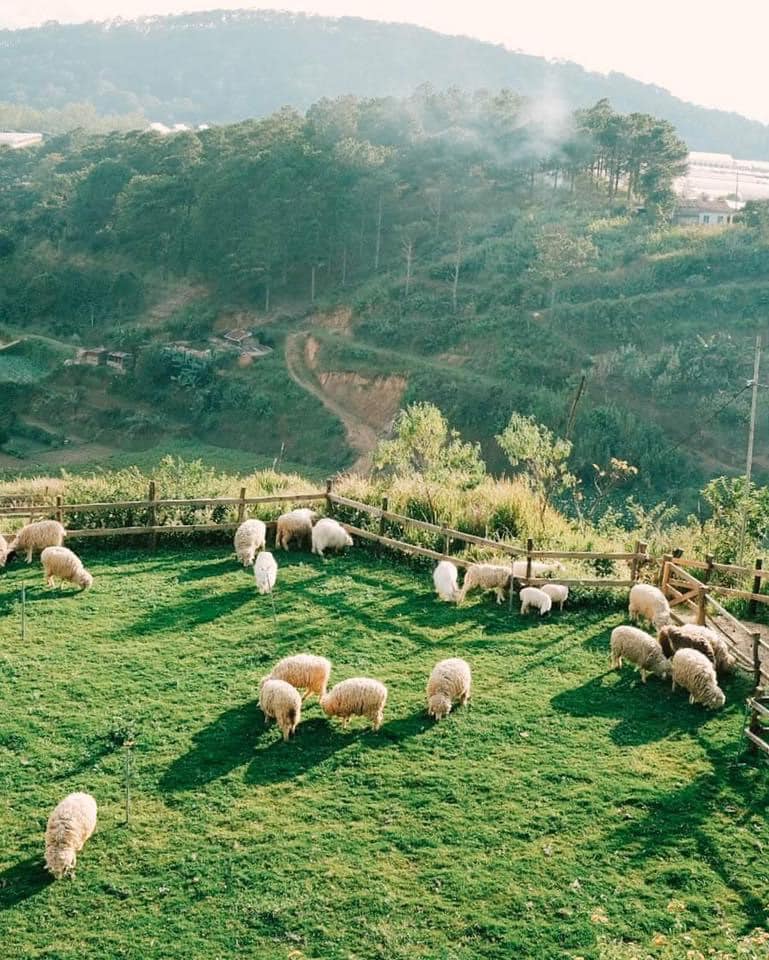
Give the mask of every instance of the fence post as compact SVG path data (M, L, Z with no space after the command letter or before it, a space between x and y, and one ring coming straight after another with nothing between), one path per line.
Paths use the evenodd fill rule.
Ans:
M705 554L705 561L707 564L707 569L703 572L703 576L702 578L705 583L709 582L713 572L713 567L715 560L714 554Z
M754 577L752 591L753 594L760 594L762 577L757 573ZM749 613L752 617L756 614L757 608L757 602L754 598L749 601ZM763 569L763 558L757 558L755 562L755 570L759 571Z
M238 523L242 523L245 518L245 512L246 506L245 502L246 492L246 487L240 487L240 502L238 506L237 519Z
M667 590L669 575L670 573L669 566L673 558L671 554L663 554L663 561L660 573L659 587L664 594Z
M706 625L707 587L701 585L698 588L697 611L697 625Z
M532 558L531 554L533 549L533 539L528 537L526 544L527 553L526 570L526 579L528 583L531 579L532 571Z
M56 495L56 519L59 523L63 523L62 495Z
M333 483L333 478L326 478L326 485L325 495L326 499L326 512L328 516L333 516L333 504L330 498L332 493Z
M760 639L760 632L752 632L752 643L754 674L754 696L761 686L761 676Z
M154 502L156 499L156 485L154 480L149 480L148 499L150 503L147 516L147 526L152 527L156 526L157 516L157 511ZM153 530L150 535L150 549L155 550L157 546L157 534Z
M641 569L645 560L648 546L646 542L638 540L635 544L634 551L634 556L631 565L631 580L636 581L640 578Z
M386 519L384 515L389 510L389 499L386 495L382 497L381 504L381 509L379 527L379 535L384 537L386 534Z
M509 593L509 612L512 613L513 607L513 598L515 582L515 556L513 555L510 560L511 564L511 573Z
M444 549L443 551L445 555L449 555L450 549L451 539L446 531L446 527L443 527L444 545Z
M672 555L673 559L679 559L684 555L684 550L680 547L674 549Z

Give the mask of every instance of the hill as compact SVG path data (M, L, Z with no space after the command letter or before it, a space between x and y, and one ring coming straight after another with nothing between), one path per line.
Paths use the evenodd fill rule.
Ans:
M407 96L425 82L439 89L454 87L470 90L511 88L535 100L550 99L551 109L561 114L608 97L619 111L648 113L669 120L692 149L723 152L754 159L769 159L769 127L732 113L699 107L675 97L665 90L615 72L607 76L589 72L574 63L552 62L465 37L446 36L410 25L380 23L354 18L332 19L274 12L214 11L210 13L75 25L46 24L41 28L0 32L0 88L3 100L39 111L28 116L28 124L45 124L47 129L62 129L51 109L68 110L69 123L98 123L88 110L113 115L112 124L126 123L116 115L129 115L134 125L141 113L150 120L169 123L225 123L268 115L288 103L303 111L320 98L351 94L360 97ZM8 121L24 122L24 117L7 110Z

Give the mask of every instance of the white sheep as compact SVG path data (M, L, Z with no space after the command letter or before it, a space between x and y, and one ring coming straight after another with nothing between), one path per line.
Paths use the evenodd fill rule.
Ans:
M450 658L439 662L434 668L428 680L427 689L428 714L438 720L447 716L450 712L454 702L458 701L460 705L465 705L470 695L471 687L471 670L466 661L460 658Z
M531 567L531 577L539 579L564 570L564 565L557 561L548 562L532 560ZM525 579L527 570L527 560L523 559L518 559L513 562L512 566L513 574L516 579Z
M254 575L257 588L260 594L269 594L275 585L277 578L278 566L272 553L268 551L262 551L257 555L254 565Z
M301 708L302 700L296 688L286 681L271 677L267 677L262 680L260 687L259 704L266 718L275 720L282 732L284 741L288 739L294 733L301 718Z
M440 599L447 602L455 602L459 599L460 593L458 585L458 570L455 564L447 560L443 560L438 563L433 572L433 579L436 592Z
M8 543L1 533L0 536L0 569L5 566L7 557L9 552Z
M657 629L669 623L671 619L669 604L663 592L655 586L648 584L636 584L630 589L629 600L629 615L631 620L637 620L639 616L644 618Z
M311 543L313 522L318 515L314 510L307 508L298 508L279 516L277 521L275 546L288 551L290 540L299 540L307 544Z
M521 607L519 612L523 615L527 613L531 609L538 610L541 617L550 612L552 605L552 600L549 594L536 587L525 587L520 592Z
M692 623L684 623L677 628L679 632L692 639L699 639L710 643L714 656L714 662L717 673L730 673L735 670L737 661L730 649L726 639L714 630L706 626ZM689 644L696 649L697 645L693 643Z
M236 531L234 538L234 549L237 557L244 567L253 565L257 551L264 548L266 541L266 524L258 519L250 519L243 522Z
M328 716L337 716L342 719L343 727L347 726L350 716L356 715L365 716L370 720L375 731L381 727L383 720L383 712L386 704L388 693L387 687L376 679L358 677L348 679L336 684L320 701L321 707Z
M353 540L344 528L335 520L331 518L322 518L316 523L311 532L312 552L323 557L325 549L334 549L339 550L353 545Z
M89 571L85 569L81 560L74 552L62 546L52 546L44 549L41 554L44 579L49 587L54 587L57 578L62 582L70 582L78 586L83 590L89 589L93 583L93 577Z
M665 679L670 673L671 666L657 640L642 630L633 626L624 625L616 627L612 632L610 644L611 648L612 668L621 669L623 658L637 666L640 672L642 682L646 683L646 677L651 673Z
M458 603L463 602L469 590L476 588L486 591L494 590L499 605L505 598L505 590L510 588L512 577L512 567L499 564L477 563L470 566L466 571L464 576L463 585L458 597Z
M717 709L723 706L725 702L725 695L719 687L714 666L702 652L689 648L683 648L676 651L672 660L672 686L674 691L677 685L682 687L690 693L689 704L698 703L710 709Z
M97 822L97 805L95 799L88 793L76 792L65 797L55 808L48 819L45 837L45 857L46 869L51 872L56 879L60 879L66 875L74 873L78 853L93 833Z
M563 606L569 595L569 589L567 585L555 583L549 583L541 585L540 589L550 597L553 603L559 603L559 610L563 611Z
M316 694L320 700L326 693L332 663L325 657L308 654L298 654L281 659L271 672L269 677L285 681L296 688L305 690L302 702L311 694Z
M33 551L41 551L47 547L61 545L66 535L66 531L62 524L54 520L45 520L30 523L21 528L8 545L8 559L17 553L26 551L26 562L31 564Z

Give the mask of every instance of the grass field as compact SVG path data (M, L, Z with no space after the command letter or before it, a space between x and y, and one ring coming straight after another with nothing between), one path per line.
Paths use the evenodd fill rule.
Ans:
M223 960L234 957L295 960L433 960L603 958L765 957L766 943L737 954L736 943L766 922L767 878L766 772L745 757L741 729L746 681L731 680L724 711L709 714L652 678L644 687L631 670L607 672L609 630L622 621L621 611L577 606L544 622L525 620L480 597L458 609L434 600L429 574L359 550L325 562L305 554L281 555L274 624L269 598L256 596L249 572L237 567L226 546L106 552L83 548L96 582L89 594L44 590L38 566L13 565L0 582L0 957L30 960ZM333 658L332 681L358 674L376 675L391 688L384 726L376 735L354 720L346 733L309 700L295 740L285 745L275 727L265 728L255 701L258 680L279 656L308 649ZM41 866L45 820L57 801L76 788L93 792L100 805L99 829L80 856L75 880L48 883ZM425 716L424 687L432 663L447 655L465 655L475 671L472 703L437 726ZM124 826L122 754L110 738L125 723L137 725L131 824ZM19 587L28 583L27 641L20 641Z

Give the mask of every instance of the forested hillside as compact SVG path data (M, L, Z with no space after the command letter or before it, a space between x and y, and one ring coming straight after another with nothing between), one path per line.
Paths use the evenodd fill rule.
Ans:
M749 211L746 224L709 233L668 227L671 178L680 171L686 149L669 124L644 115L619 115L604 101L555 123L546 110L511 93L466 95L422 90L408 100L343 98L314 105L305 116L288 109L261 120L164 137L157 134L68 135L51 140L39 151L0 154L0 334L12 345L0 351L7 449L16 450L31 436L98 438L111 445L144 445L190 436L332 470L362 459L402 404L416 399L434 401L468 438L480 440L492 469L505 465L494 440L514 411L529 414L561 433L582 374L587 382L571 431L574 469L588 484L613 455L639 468L630 492L644 500L668 496L688 508L705 478L741 467L754 334L769 305L769 236L760 207ZM64 364L79 344L124 349L137 358L131 373ZM249 360L228 349L219 336L229 327L250 328L270 354ZM766 474L765 418L762 414L758 469Z
M622 112L644 112L669 120L692 149L728 152L745 158L769 159L769 127L732 113L698 107L670 95L667 91L614 72L607 76L589 72L574 63L555 63L468 38L450 37L410 25L377 23L354 18L332 19L263 11L218 11L210 13L95 24L67 25L49 24L37 29L0 32L0 101L0 124L58 132L75 119L95 126L99 120L88 111L125 116L112 124L137 124L139 116L166 123L224 123L265 116L289 103L302 111L321 98L353 94L360 97L409 96L417 86L427 82L440 89L453 86L469 90L510 88L540 101L547 97L550 113L562 113L607 98Z

